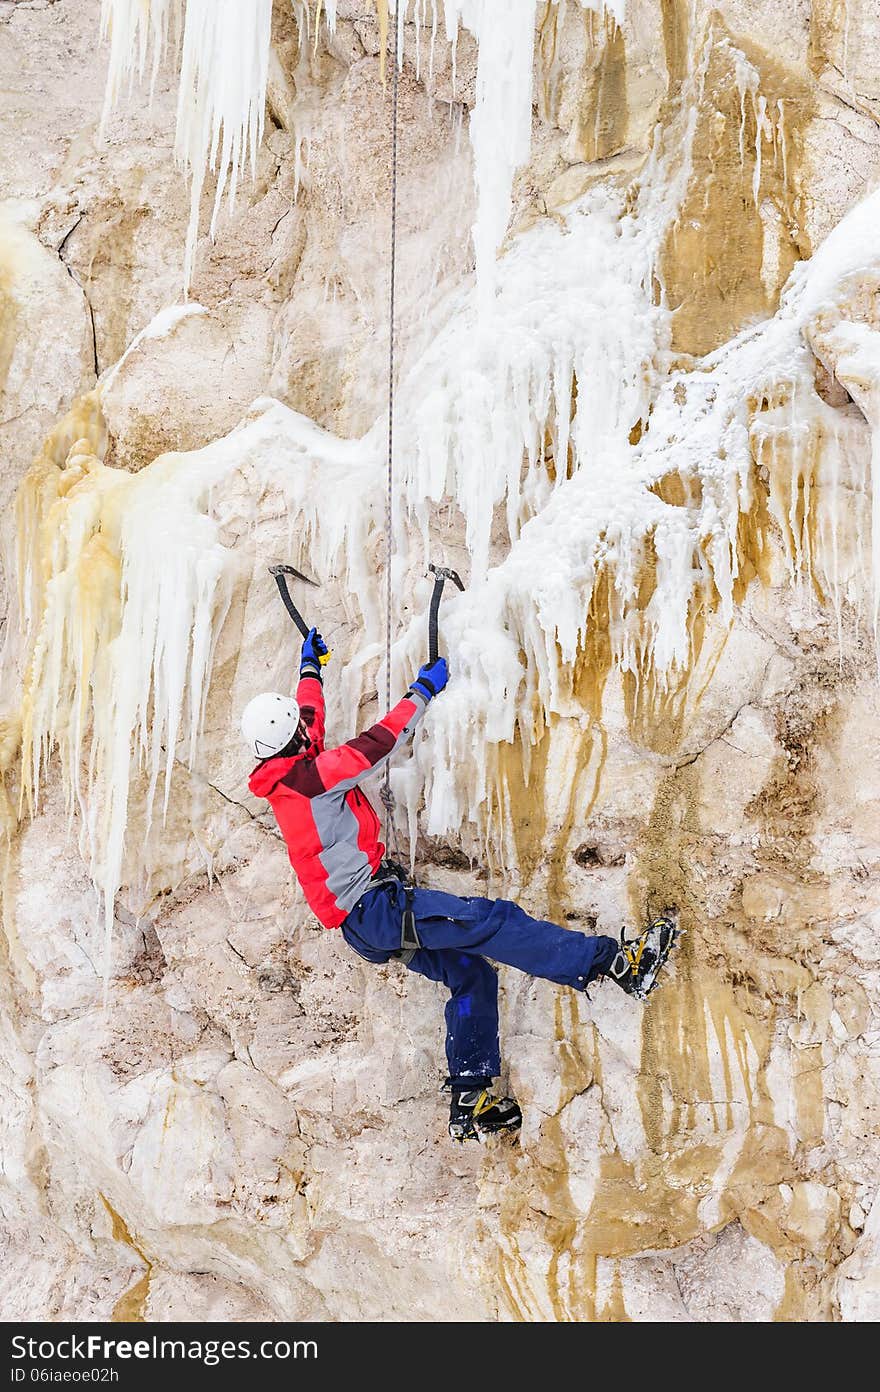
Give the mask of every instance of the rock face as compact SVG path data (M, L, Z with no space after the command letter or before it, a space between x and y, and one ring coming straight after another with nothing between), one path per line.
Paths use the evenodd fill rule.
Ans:
M389 94L379 80L380 23L372 3L338 0L336 28L301 44L302 7L275 0L264 142L215 243L201 237L189 302L180 295L189 194L172 161L175 72L163 66L153 94L122 102L98 139L107 53L98 46L99 0L0 1L0 486L4 507L3 928L0 938L0 1156L3 1318L158 1320L875 1320L880 1314L880 765L875 624L880 522L870 483L880 451L880 261L858 210L880 179L879 0L720 0L536 6L530 153L514 174L488 311L474 287L474 237L503 154L488 55L466 28L455 46L407 18L400 85L395 687L423 657L426 554L439 551L472 582L443 612L456 678L396 779L400 845L427 883L459 893L509 896L576 931L610 931L674 902L688 931L665 989L644 1009L607 984L586 996L500 968L503 1057L525 1117L519 1144L453 1149L445 1136L442 989L396 965L371 969L307 913L266 806L249 797L236 718L250 694L288 685L297 650L264 568L284 556L322 582L307 600L335 651L327 676L330 729L342 739L375 713L384 637L384 447L388 344Z

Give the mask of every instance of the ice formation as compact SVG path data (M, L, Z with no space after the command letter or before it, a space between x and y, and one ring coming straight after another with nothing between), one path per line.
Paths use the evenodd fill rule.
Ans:
M30 474L18 497L22 610L31 640L23 712L23 795L35 806L47 757L56 745L61 751L70 811L77 809L92 876L103 891L108 926L122 873L130 789L137 774L143 775L144 814L140 830L148 837L158 791L166 810L175 760L192 765L205 708L216 641L226 617L235 583L253 555L223 543L221 490L234 476L244 479L254 500L275 489L317 577L342 563L362 598L366 626L376 628L379 618L369 607L366 563L369 510L360 509L351 478L364 466L364 451L355 444L338 441L275 401L256 402L252 420L209 448L189 455L166 454L136 475L104 466L96 454L101 448L100 389L63 424ZM334 521L324 507L318 529L319 498L330 487L342 501ZM71 439L85 425L87 434Z
M499 24L490 0L464 0L460 7L461 16L478 41L476 100L470 124L479 212L473 231L477 281L481 291L480 313L485 314L490 310L495 274L496 254L506 231L514 173L528 158L531 142L532 86L536 0L512 0L506 8L505 23ZM453 0L447 6L448 13L460 6Z
M535 712L581 718L583 709L571 694L571 670L595 625L607 628L611 666L665 688L691 666L694 602L717 604L729 620L744 563L740 529L757 505L754 455L769 465L769 509L783 536L793 581L806 582L837 603L858 600L873 563L876 616L878 528L868 538L855 512L854 569L840 573L841 538L834 514L817 516L813 488L818 428L832 435L831 459L861 499L871 487L847 449L847 426L814 393L814 360L803 334L821 308L834 306L849 276L880 271L872 230L880 213L880 193L873 194L842 221L812 260L796 268L775 318L745 331L692 370L672 373L652 392L645 324L651 301L627 281L626 219L607 243L620 249L613 322L618 350L588 353L591 371L578 379L577 411L570 427L575 465L537 516L526 522L505 561L457 601L445 617L451 650L459 654L463 671L434 718L422 761L431 832L448 832L482 815L492 781L486 750L515 738L518 724L527 745L532 736ZM837 331L865 348L854 354L853 375L876 385L880 335L849 324ZM463 472L444 481L470 519L483 501ZM578 417L595 395L603 412L613 403L605 421L580 435ZM683 481L691 498L682 505L663 501L661 484L672 475ZM522 398L515 383L504 407L496 396L492 407L509 422ZM590 200L568 214L569 227L581 216L601 227L603 210L590 211ZM528 255L529 243L565 235L546 227L521 239L518 253ZM453 416L468 432L479 430L480 411L470 402L467 415ZM597 307L610 292L609 261L604 260ZM656 314L657 352L662 361L662 314ZM628 435L642 421L646 428L634 446ZM652 398L650 410L639 411L640 390ZM651 598L644 602L645 571L652 573ZM550 397L550 373L543 378L544 400ZM503 261L504 272L518 264L513 254ZM543 398L533 383L532 403ZM602 608L595 605L603 578Z
M143 79L149 63L151 92L168 49L180 54L175 156L191 181L191 202L183 282L188 289L193 272L201 198L208 169L217 176L210 230L214 236L225 190L232 203L246 162L253 171L262 134L271 38L271 0L254 0L250 7L235 0L102 0L102 34L111 41L103 121L104 125L124 86ZM480 210L473 232L478 278L490 296L495 256L507 226L513 175L528 158L531 137L532 73L537 0L507 0L504 24L499 24L495 0L430 0L432 49L441 8L447 35L454 45L460 24L472 32L479 44L476 102L470 125ZM390 13L396 20L396 51L402 54L404 25L410 14L424 27L429 0L376 0L380 23L383 74ZM333 32L336 22L336 0L315 0L312 22L316 33L323 20ZM582 8L624 19L625 0L577 0ZM307 31L311 12L303 0L291 0ZM550 0L563 7L567 0Z
M169 44L180 54L180 76L174 156L192 181L191 206L184 265L184 284L188 286L192 277L202 191L209 167L217 176L211 225L213 237L224 193L228 189L230 203L234 203L238 182L247 163L253 173L263 130L271 28L272 0L175 0L102 0L102 32L111 39L104 122L124 83L132 84L135 74L142 79L149 59L153 87Z
M880 272L875 239L880 193L868 198L842 221L810 262L796 267L775 317L745 330L690 370L669 372L670 315L657 289L659 246L678 209L689 175L688 115L673 171L659 143L632 205L610 186L597 186L556 218L533 225L494 263L506 227L513 165L526 148L525 117L512 114L511 64L525 72L527 2L503 41L481 42L478 109L472 121L480 189L477 281L450 301L446 326L400 385L398 557L405 556L408 525L423 536L394 575L399 610L416 589L438 508L458 507L465 521L471 566L469 590L445 607L445 633L456 679L428 722L414 763L395 775L412 829L423 786L429 833L449 833L470 819L489 835L490 810L507 805L499 750L519 737L526 765L535 735L553 717L600 720L603 681L612 668L629 675L641 692L664 692L687 675L696 653L695 616L704 608L730 619L736 598L754 570L761 505L779 528L792 577L840 606L859 595L873 555L875 624L880 607L880 487L874 486L874 525L844 542L844 519L818 509L817 432L824 434L832 469L864 498L870 481L857 475L847 418L828 409L814 391L814 359L805 337L822 311L833 312L849 277ZM362 606L364 653L379 650L383 616L372 602L366 540L383 516L382 420L360 441L340 441L277 403L263 401L232 435L190 455L164 455L134 477L100 464L99 385L90 435L64 427L20 495L21 570L31 646L24 710L25 790L35 798L49 750L60 745L72 807L79 803L94 875L103 889L108 922L123 872L132 780L142 772L148 810L161 787L166 806L175 760L195 762L215 646L250 554L223 541L223 499L236 480L257 498L277 489L313 574L338 574ZM843 350L845 381L878 432L878 336L861 325L830 326ZM213 108L206 124L238 161L256 118L253 91L245 105ZM754 103L758 147L769 141L784 160L784 112L776 136L752 70L742 62L739 94ZM395 670L401 679L424 654L421 614L396 641ZM131 42L166 42L172 9L128 23ZM481 180L480 140L511 127L500 169ZM573 689L573 672L588 653L595 704L588 715ZM479 25L488 7L448 0L446 21ZM499 565L490 566L490 534L503 515L510 549ZM350 689L344 723L351 724L362 692ZM331 493L340 500L334 513L318 507ZM688 80L702 80L698 54ZM207 75L205 93L222 89Z

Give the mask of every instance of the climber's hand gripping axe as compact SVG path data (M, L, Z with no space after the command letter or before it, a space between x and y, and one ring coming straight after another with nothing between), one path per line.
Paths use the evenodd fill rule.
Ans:
M460 577L456 571L450 568L429 564L429 571L434 574L434 586L431 598L429 612L429 659L432 664L439 658L438 631L438 618L440 602L444 586L446 580L451 580L462 593L465 587Z
M310 628L292 600L288 587L287 576L291 576L302 581L307 584L315 586L315 582L292 566L287 564L274 564L269 567L269 572L274 578L278 587L281 598L289 615L304 638L308 637ZM320 656L319 661L323 667L329 660L332 653L328 652Z

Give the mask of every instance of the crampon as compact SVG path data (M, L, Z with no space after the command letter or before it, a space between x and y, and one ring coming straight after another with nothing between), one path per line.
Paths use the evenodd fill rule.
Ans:
M521 1126L522 1116L519 1106L513 1098L497 1098L485 1088L475 1088L468 1091L455 1092L450 1105L449 1134L454 1141L461 1142L473 1139L483 1141L490 1135L505 1131L513 1131Z
M652 919L646 928L634 939L626 940L624 929L621 933L620 948L607 974L628 994L643 1001L656 989L659 975L682 934L675 912L670 910Z

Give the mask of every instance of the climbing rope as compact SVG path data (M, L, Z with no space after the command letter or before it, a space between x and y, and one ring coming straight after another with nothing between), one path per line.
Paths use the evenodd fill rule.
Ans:
M398 90L400 60L397 35L395 36L393 59L392 98L392 155L389 323L388 412L387 462L385 527L386 545L386 710L391 709L392 583L393 515L392 510L394 477L393 470L394 378L396 259L397 179ZM386 843L392 846L395 859L400 859L394 822L394 797L390 783L390 761L386 765L381 797L386 813Z

